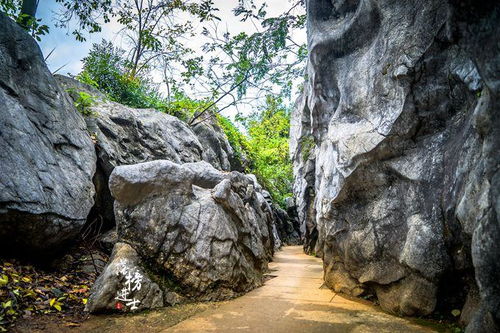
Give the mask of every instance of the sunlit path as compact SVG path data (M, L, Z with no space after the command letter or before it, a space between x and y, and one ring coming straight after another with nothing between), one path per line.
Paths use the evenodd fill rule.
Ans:
M430 329L417 326L406 320L386 314L369 305L347 299L322 286L322 263L320 259L303 254L301 247L295 246L285 248L276 254L274 262L270 264L271 272L275 277L266 282L264 286L251 292L244 296L226 303L215 309L210 309L161 332L195 332L206 331L229 332L239 331L258 332L407 332L430 332Z

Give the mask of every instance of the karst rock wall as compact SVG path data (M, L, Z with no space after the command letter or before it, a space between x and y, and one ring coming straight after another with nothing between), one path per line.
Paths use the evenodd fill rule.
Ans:
M439 307L465 306L461 315L469 314L469 329L496 329L500 318L499 265L500 246L499 203L499 160L500 132L498 98L500 93L499 6L496 2L439 1L309 0L307 4L309 57L304 92L292 117L291 144L295 181L294 188L306 250L324 258L325 283L333 289L354 295L375 293L383 309L405 315L429 314ZM481 300L479 308L470 305L479 302L477 294Z

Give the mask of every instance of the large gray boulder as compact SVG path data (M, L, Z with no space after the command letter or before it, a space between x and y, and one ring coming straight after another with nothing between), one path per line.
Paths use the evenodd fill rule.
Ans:
M141 263L151 280L157 281L164 295L178 295L173 299L208 300L221 300L237 296L261 285L268 263L272 258L274 242L272 235L272 212L252 177L236 172L220 172L205 162L178 164L165 160L116 167L110 178L110 188L115 201L115 211L119 241L129 244L141 259ZM98 295L107 295L98 286L94 288L92 299L97 304L103 304ZM109 285L102 276L99 285L104 286Z
M4 255L9 252L18 255L29 252L30 258L56 250L75 237L81 229L93 204L94 188L92 181L95 169L96 158L94 147L82 116L76 111L71 101L53 78L45 63L41 52L35 40L8 17L0 12L0 99L0 194L0 252Z
M374 0L336 1L308 0L308 80L292 120L291 151L294 161L295 191L302 230L306 237L306 250L324 257L325 283L335 290L357 295L368 292L376 293L382 307L391 312L406 315L430 314L437 307L447 311L464 305L467 292L480 288L481 309L471 322L479 332L497 329L500 316L500 281L499 175L500 148L498 98L500 92L499 7L493 0L479 3L430 0L420 1L417 6L405 1Z
M109 177L115 166L132 164L161 159L166 159L178 163L195 162L203 159L203 149L197 138L185 123L177 118L152 109L134 109L121 104L105 100L96 104L91 110L96 113L86 119L89 131L94 135L96 141L97 163L97 171L95 179L97 194L94 214L105 220L105 226L109 227L114 225L113 200L109 192L108 183Z
M60 75L55 75L56 79L76 102L81 92L93 96L93 103L88 109L88 114L85 118L89 132L94 136L97 158L97 169L94 179L97 194L95 206L89 219L105 223L103 229L108 229L114 225L113 200L109 191L108 183L110 174L116 166L132 164L160 159L165 159L180 163L200 161L203 155L203 148L197 138L185 123L177 118L152 109L136 109L111 101L104 95L96 89L72 78Z

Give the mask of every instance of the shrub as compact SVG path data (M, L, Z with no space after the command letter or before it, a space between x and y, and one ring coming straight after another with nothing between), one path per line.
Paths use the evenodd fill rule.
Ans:
M107 95L112 100L136 108L161 108L165 106L165 102L153 84L147 79L130 75L128 61L123 57L124 51L114 47L111 42L103 41L99 44L94 44L87 57L83 59L83 70L77 77L78 81L91 85Z
M245 171L251 172L253 160L251 154L248 139L228 118L226 118L219 114L216 114L216 118L220 127L221 127L225 134L233 150L234 154L234 158L239 165L245 165L244 160L250 160L249 170L245 170Z
M104 40L99 44L94 44L87 57L83 59L84 66L82 71L77 77L78 81L91 85L107 95L111 100L135 108L153 108L157 110L177 117L182 120L187 121L195 112L204 108L209 102L205 100L198 100L188 97L185 93L174 86L172 90L172 95L170 99L164 98L158 90L158 86L151 82L151 80L144 76L131 76L129 63L124 57L124 51L114 47L112 43Z
M76 108L82 115L87 116L97 116L96 112L91 110L90 107L94 106L96 102L96 101L93 96L85 92L81 91L80 92L76 92L77 96L78 96L74 102L74 104Z
M310 135L301 138L300 142L301 146L301 156L304 163L308 158L309 158L312 151L315 147L315 143L314 138Z

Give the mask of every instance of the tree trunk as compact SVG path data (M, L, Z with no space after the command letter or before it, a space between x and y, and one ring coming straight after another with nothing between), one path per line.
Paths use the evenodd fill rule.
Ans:
M38 0L23 0L22 6L20 14L21 18L19 24L25 28L29 28L30 19L35 18L38 4Z

